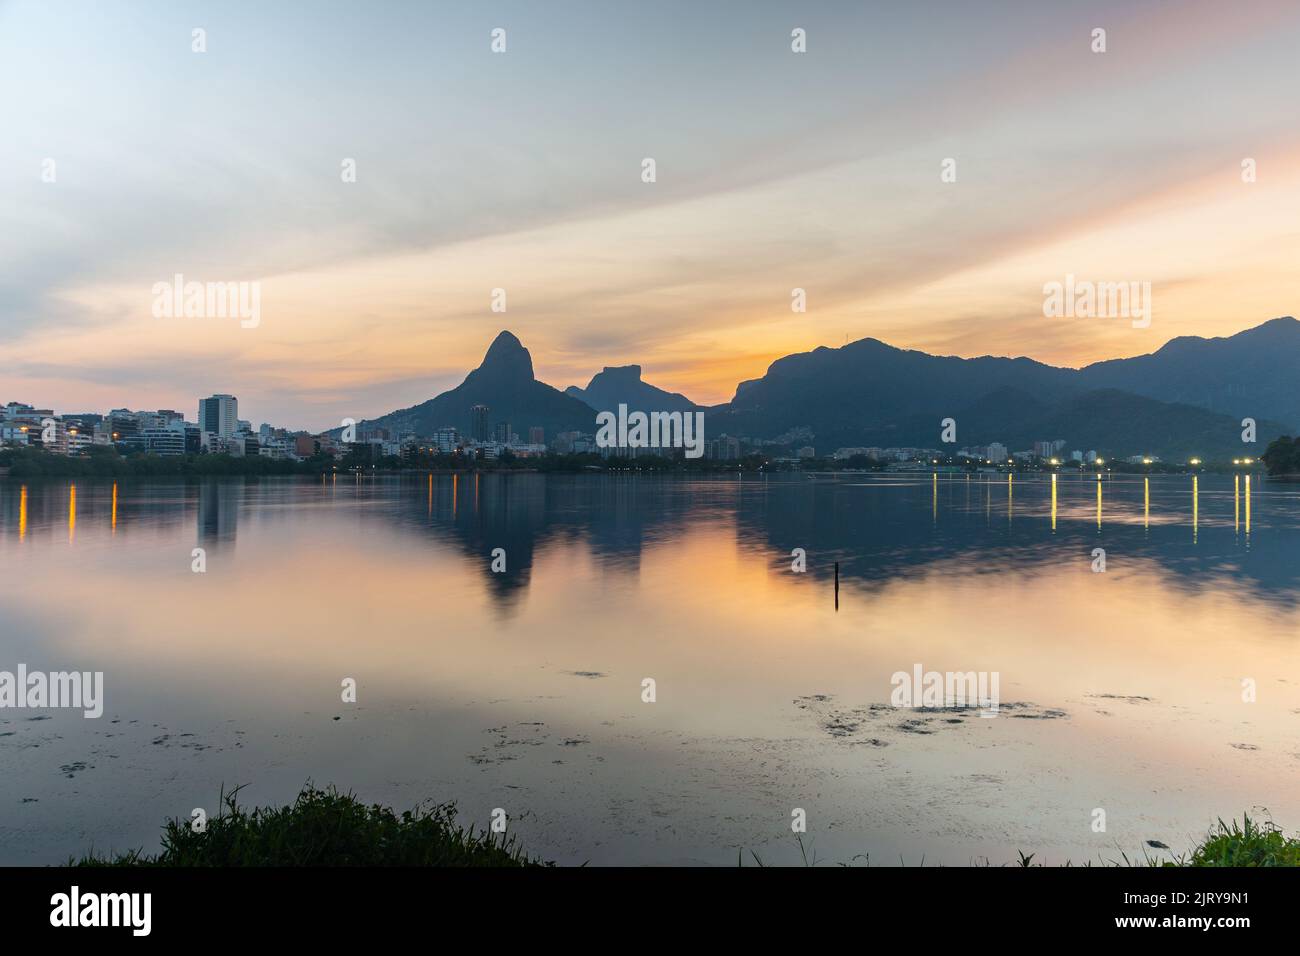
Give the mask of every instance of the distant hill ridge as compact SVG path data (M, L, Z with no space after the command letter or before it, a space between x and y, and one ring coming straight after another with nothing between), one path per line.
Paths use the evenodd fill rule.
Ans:
M630 411L694 411L702 408L681 394L665 391L642 381L640 364L612 367L606 367L591 380L585 390L574 385L565 389L565 393L584 402L596 411L616 410L619 404L626 404Z
M643 381L640 365L606 367L584 388L571 386L563 392L536 380L530 354L515 335L503 330L490 345L482 363L459 386L423 403L362 424L424 435L445 424L469 433L473 405L488 405L492 422L507 421L521 435L529 426L543 426L549 438L566 429L593 433L596 412L627 404L632 411L706 411L706 433L773 439L797 427L810 430L819 452L860 445L938 447L939 419L957 419L958 447L999 441L1020 448L1035 440L1065 439L1071 447L1137 453L1210 455L1242 450L1240 419L1255 418L1261 448L1279 434L1300 432L1300 391L1292 384L1300 356L1300 321L1284 316L1223 338L1177 337L1149 355L1098 362L1080 369L1059 368L1027 358L936 356L866 338L835 348L822 347L774 360L763 377L739 383L732 401L709 409Z

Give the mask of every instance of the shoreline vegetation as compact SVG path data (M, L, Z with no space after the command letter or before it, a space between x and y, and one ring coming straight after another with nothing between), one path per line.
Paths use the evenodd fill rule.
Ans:
M308 782L290 806L246 809L238 804L239 786L219 797L220 814L208 820L199 831L192 820L172 819L164 823L161 850L152 856L139 849L104 856L93 850L66 865L77 867L248 867L391 866L514 867L551 865L524 854L514 837L457 825L455 805L427 803L400 813L377 804L367 805L332 786L320 790Z
M374 460L363 454L335 458L324 454L301 460L218 454L191 454L167 457L148 454L120 455L113 448L92 448L78 458L22 448L0 450L0 478L83 478L250 477L402 474L655 472L693 474L750 472L861 473L899 473L886 463L860 455L845 459L813 458L797 460L754 454L731 460L674 458L643 455L633 458L592 454L548 454L524 458L508 455L490 461L449 454L422 454L409 459L392 456ZM1133 463L1112 459L1104 469L1108 474L1240 474L1244 463L1208 460L1194 465L1169 462ZM1300 481L1300 438L1283 437L1272 442L1257 461L1266 466L1270 479ZM1097 467L1072 461L1056 465L1040 462L1020 462L1013 466L982 466L984 472L1024 473L1095 474ZM901 472L980 473L981 467L970 461L950 458L929 462L915 461Z
M367 805L332 786L320 789L308 782L290 806L247 809L238 804L239 787L220 796L221 813L197 831L189 820L173 819L164 823L161 850L152 856L139 849L104 856L93 850L65 865L77 867L412 866L480 867L527 867L556 865L526 854L514 837L457 825L455 804L425 804L401 813L377 804ZM1104 867L1300 867L1300 838L1288 838L1278 826L1243 815L1243 821L1219 822L1199 845L1169 860L1120 858L1097 863ZM1049 865L1021 852L1018 859L1003 866L1040 867ZM809 856L801 838L796 837L805 866L831 862ZM862 854L846 865L871 864L870 857ZM763 860L751 850L751 863L763 866ZM985 860L974 866L999 866ZM747 865L743 850L737 864ZM1062 866L1076 866L1068 860Z
M1300 437L1282 436L1271 442L1261 457L1261 461L1267 466L1269 478L1285 481L1300 481Z

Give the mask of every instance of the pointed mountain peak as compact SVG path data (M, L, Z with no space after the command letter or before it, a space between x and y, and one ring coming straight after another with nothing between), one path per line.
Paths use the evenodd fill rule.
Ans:
M493 341L486 354L486 358L491 358L498 354L508 354L512 352L526 351L518 337L508 330L502 330Z
M496 337L489 348L478 371L490 371L495 375L502 375L534 379L533 367L530 353L513 333L504 329Z

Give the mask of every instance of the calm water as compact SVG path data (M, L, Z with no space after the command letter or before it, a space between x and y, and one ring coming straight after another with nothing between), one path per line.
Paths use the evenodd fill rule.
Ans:
M367 799L407 807L427 798L458 801L462 820L485 824L500 806L527 847L560 863L735 863L740 847L774 863L798 860L790 811L807 811L806 845L828 862L1009 862L1020 848L1053 862L1140 855L1149 838L1182 850L1214 820L1261 806L1288 829L1300 828L1300 488L1253 481L1250 500L1225 477L1132 479L1095 480L1061 477L1054 510L1047 480L930 476L707 479L583 476L406 477L370 481L0 482L0 668L103 670L106 713L0 710L0 863L53 863L88 848L156 847L161 820L216 806L218 789L244 783L249 803L288 801L305 781L335 782ZM891 674L924 669L998 672L1003 709L996 719L889 708ZM341 702L341 680L357 680L358 703ZM806 549L807 573L791 573L792 549ZM1106 549L1107 572L1092 573L1094 547ZM206 573L191 572L193 548L206 550ZM492 549L505 549L506 572L490 571ZM642 702L642 679L656 681L656 702ZM1106 833L1092 832L1095 807L1106 810ZM1257 701L1242 702L1244 678L1255 681ZM835 608L833 562L842 576Z

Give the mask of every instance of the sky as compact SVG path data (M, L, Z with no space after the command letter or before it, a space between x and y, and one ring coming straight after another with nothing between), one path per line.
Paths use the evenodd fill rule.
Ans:
M641 364L646 381L712 405L783 355L868 337L944 355L1022 355L1065 366L1153 351L1177 335L1224 336L1300 310L1300 5L1293 0L1224 2L661 2L84 2L0 0L0 398L71 412L174 407L194 416L201 395L235 393L243 419L314 431L415 404L459 383L501 329L511 329L531 351L538 378L555 386L584 385L605 365ZM1140 329L1124 318L1044 316L1044 284L1065 279L1151 283L1152 323ZM181 274L186 281L258 283L261 313L255 328L230 316L156 316L155 285ZM806 31L806 53L791 51L794 29ZM806 312L791 310L794 288L806 290ZM505 289L506 312L493 312L493 289ZM655 182L643 182L643 159L655 160ZM495 28L505 30L505 52L491 50ZM1093 52L1096 28L1105 29L1106 52Z

